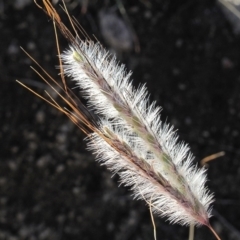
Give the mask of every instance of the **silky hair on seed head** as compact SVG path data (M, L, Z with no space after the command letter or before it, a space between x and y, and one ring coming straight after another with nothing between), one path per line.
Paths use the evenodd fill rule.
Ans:
M161 121L160 115L161 109L155 102L151 103L149 99L149 94L144 84L135 89L132 84L131 73L127 71L124 65L117 62L116 58L103 48L99 42L95 42L88 38L80 38L76 30L79 26L74 19L68 17L77 36L72 34L62 22L58 14L49 1L43 0L44 9L69 42L69 48L60 55L60 73L74 81L82 95L87 101L87 111L93 110L99 119L97 123L86 115L76 102L70 89L68 88L64 76L62 79L63 83L62 90L66 96L65 97L52 87L71 109L69 110L58 105L53 99L49 100L37 95L65 114L87 134L88 149L94 153L98 161L112 172L119 175L122 184L131 188L134 198L143 200L150 204L152 212L167 218L172 223L177 223L183 225L206 225L215 235L219 239L208 221L211 216L211 204L213 200L213 195L206 186L206 169L197 167L193 162L193 156L187 144L178 140L178 136L172 125ZM55 80L51 79L55 85L59 85Z

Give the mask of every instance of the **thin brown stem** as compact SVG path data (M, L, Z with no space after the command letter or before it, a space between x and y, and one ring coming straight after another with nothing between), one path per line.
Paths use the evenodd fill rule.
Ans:
M225 155L225 152L223 151L216 153L208 156L202 159L200 163L201 165L202 166L203 166L209 162L216 159L217 158L221 157Z
M215 231L210 224L206 226L211 230L211 231L217 239L217 240L221 240L221 239L217 233Z

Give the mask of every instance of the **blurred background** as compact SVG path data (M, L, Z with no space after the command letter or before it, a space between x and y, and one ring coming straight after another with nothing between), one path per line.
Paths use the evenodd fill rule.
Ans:
M27 51L54 77L60 80L56 67L58 63L54 32L51 20L30 0L0 0L0 100L0 239L11 240L52 240L73 239L90 240L97 239L126 240L131 239L138 240L153 239L153 229L148 208L144 202L132 200L131 191L119 185L117 176L111 177L111 173L96 163L91 152L87 152L83 133L65 116L17 84L16 78L41 94L48 88L30 68L35 65L21 50L20 45ZM90 36L94 36L133 72L134 86L145 82L153 100L163 107L162 119L174 125L180 136L180 140L186 141L192 149L196 163L205 157L221 151L225 151L225 156L210 162L208 168L208 185L210 190L215 193L216 200L213 206L212 226L223 239L240 239L240 124L240 47L239 22L231 7L226 7L224 3L211 0L187 0L183 1L163 0L118 0L100 1L74 0L66 2L70 15L74 15ZM155 216L158 239L187 239L189 228L176 225L171 225L163 219ZM196 228L195 240L206 239L215 239L206 227ZM54 3L64 21L68 21L57 0ZM69 44L59 33L61 49L65 49Z

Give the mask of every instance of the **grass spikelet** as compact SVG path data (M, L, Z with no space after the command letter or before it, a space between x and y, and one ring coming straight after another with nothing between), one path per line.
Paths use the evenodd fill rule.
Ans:
M65 80L63 80L63 90L67 98L61 96L71 109L69 111L60 107L53 99L50 104L64 113L87 134L88 148L96 154L97 160L113 172L119 174L121 183L132 188L135 198L151 203L151 210L159 215L167 217L170 222L185 225L206 225L213 231L209 223L211 215L211 204L213 200L213 196L205 186L206 180L205 168L200 169L193 165L193 157L187 144L178 141L178 137L173 127L161 121L160 116L161 108L149 102L149 95L144 85L134 89L130 78L132 74L126 71L124 65L120 65L112 55L102 47L100 43L96 43L88 39L83 39L79 37L75 29L80 26L69 17L71 23L77 36L73 36L63 23L50 2L43 1L45 12L49 15L65 37L70 41L70 48L60 55L61 73L71 78L81 90L82 94L88 101L88 107L94 110L100 120L97 124L90 120L76 103L71 92L67 87ZM90 131L85 130L86 126Z
M160 108L149 103L147 89L143 85L135 90L132 86L130 79L131 73L127 73L123 65L118 65L115 58L113 57L98 43L76 39L71 45L70 49L64 52L61 56L64 74L74 80L81 90L83 95L88 101L88 105L92 109L102 118L107 120L111 118L111 131L116 130L114 133L115 137L108 139L108 142L95 134L90 135L89 142L89 149L93 150L98 155L98 159L121 176L121 181L127 185L132 186L136 197L140 199L142 194L147 201L152 197L153 207L153 211L157 212L161 215L167 216L171 222L177 222L185 225L191 223L208 225L208 220L211 215L209 209L209 205L212 201L212 197L204 187L206 180L204 169L199 170L191 164L193 159L187 144L177 142L178 137L172 127L165 123L162 123L159 116ZM104 129L109 128L110 121L102 121L100 125L100 129ZM135 174L140 172L139 168L145 172L145 177ZM128 151L123 147L128 145ZM129 158L127 153L135 159ZM126 158L120 158L123 154ZM156 187L161 184L161 188ZM131 170L128 168L131 164ZM104 134L104 130L100 131ZM147 170L143 168L147 166Z

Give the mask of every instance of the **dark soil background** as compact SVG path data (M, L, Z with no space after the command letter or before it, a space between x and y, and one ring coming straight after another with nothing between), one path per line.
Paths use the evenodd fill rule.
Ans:
M0 1L0 67L1 75L0 95L1 99L0 108L0 239L9 240L25 239L30 240L70 240L74 239L89 240L129 240L146 240L153 239L153 229L148 208L144 202L132 200L131 192L122 186L118 187L118 176L111 178L111 173L96 163L92 154L85 149L84 135L63 115L16 83L16 78L42 94L47 87L29 66L35 64L18 48L22 45L49 73L57 78L58 70L54 67L58 64L54 33L51 21L33 2L20 7L13 1ZM240 123L240 37L235 35L230 25L216 2L211 0L187 0L183 1L163 0L122 1L140 43L141 49L139 54L132 50L126 53L117 50L119 56L133 72L134 84L146 83L152 98L156 100L163 107L162 118L173 124L178 131L181 139L189 143L197 162L207 156L220 151L225 151L225 156L210 163L208 171L208 186L215 194L216 200L213 206L213 216L210 222L223 239L240 239ZM87 13L82 17L79 3L75 6L69 4L70 11L80 22L90 35L94 34L105 46L109 47L100 32L98 12L105 7L116 8L116 14L120 15L115 2L94 1L89 5ZM171 225L161 218L155 217L158 239L187 239L189 228L176 225ZM206 227L196 229L195 239L215 239ZM67 42L61 37L61 49L67 47ZM65 20L63 11L56 5Z

